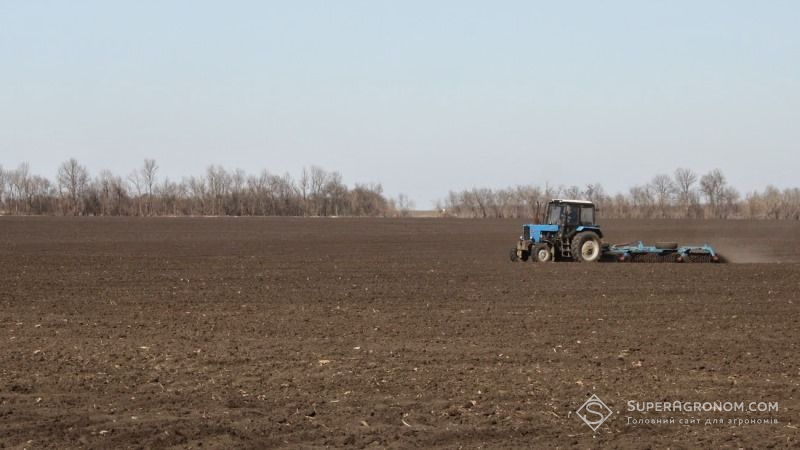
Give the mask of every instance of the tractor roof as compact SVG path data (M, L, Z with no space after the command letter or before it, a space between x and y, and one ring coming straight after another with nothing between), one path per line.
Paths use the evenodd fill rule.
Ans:
M593 205L593 202L584 200L568 199L553 199L552 198L551 203L569 203L578 204Z

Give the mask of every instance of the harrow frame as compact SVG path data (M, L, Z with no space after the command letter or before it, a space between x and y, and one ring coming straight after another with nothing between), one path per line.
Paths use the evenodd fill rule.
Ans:
M646 245L641 241L632 243L612 245L603 248L603 256L607 259L614 259L620 262L632 261L637 262L709 262L716 263L721 262L721 258L714 249L714 248L707 244L700 245L676 246L672 248L659 247L655 245Z

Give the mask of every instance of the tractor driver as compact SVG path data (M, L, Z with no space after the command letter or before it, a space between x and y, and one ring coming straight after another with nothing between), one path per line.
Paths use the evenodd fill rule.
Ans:
M566 225L571 226L578 225L579 219L579 207L572 205L566 205Z

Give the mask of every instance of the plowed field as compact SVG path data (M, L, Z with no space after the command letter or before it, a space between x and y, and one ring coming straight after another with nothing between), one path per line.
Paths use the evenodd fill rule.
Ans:
M510 263L506 254L519 235L521 222L508 220L202 218L118 219L1 217L0 232L0 442L8 447L73 447L96 448L154 447L225 448L289 446L302 447L583 447L797 447L800 405L800 225L795 222L604 221L607 241L620 242L640 239L716 245L733 264ZM631 402L743 403L745 411L629 411ZM605 402L613 414L594 432L575 413L592 393ZM750 402L778 403L776 411L749 411Z

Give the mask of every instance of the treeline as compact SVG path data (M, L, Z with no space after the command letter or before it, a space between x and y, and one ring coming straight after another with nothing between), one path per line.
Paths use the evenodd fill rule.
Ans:
M88 170L75 159L70 159L59 166L55 181L31 173L28 164L22 164L15 169L4 169L0 165L0 213L26 215L162 216L205 215L252 216L377 216L405 214L409 205L405 197L400 197L400 204L385 197L380 184L356 184L351 188L344 184L339 172L330 172L315 166L304 168L297 180L288 174L275 175L264 170L257 174L249 174L240 169L228 170L220 166L210 166L203 175L190 177L177 181L159 177L156 160L147 159L142 166L124 177L105 170L92 177Z
M187 177L179 181L159 177L157 161L147 158L142 166L123 177L105 170L94 176L74 158L59 165L55 181L32 173L27 163L10 170L0 166L0 214L29 215L162 216L204 215L257 216L384 216L407 215L415 205L402 193L396 200L385 197L380 184L356 184L351 188L344 184L341 175L315 166L304 168L296 179L289 174L276 175L264 170L257 174L249 174L240 169L228 170L220 166L209 166L203 175ZM600 183L578 186L523 185L504 189L475 188L451 193L436 206L447 216L486 218L533 218L543 214L546 203L553 198L592 199L603 218L740 218L800 220L800 188L780 189L771 186L743 195L728 183L722 172L716 169L701 176L689 169L679 168L672 175L658 174L648 183L631 187L626 193L607 194Z
M607 194L601 184L589 184L582 188L578 186L544 186L526 185L496 190L485 188L477 188L451 193L436 206L446 214L459 217L498 218L529 218L540 217L547 202L554 198L585 199L595 202L601 217L612 218L724 218L783 219L800 220L800 189L795 188L780 190L772 186L742 196L739 191L729 184L721 171L717 169L701 176L689 169L679 168L672 175L658 174L648 183L631 187L626 193Z

